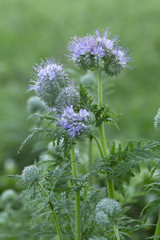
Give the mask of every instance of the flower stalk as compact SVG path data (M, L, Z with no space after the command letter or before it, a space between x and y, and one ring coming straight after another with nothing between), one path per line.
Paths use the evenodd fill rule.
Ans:
M88 148L90 149L88 149L89 155L89 172L91 170L93 162L93 152L92 139L89 139L89 144ZM92 186L93 182L93 178L94 177L90 176L89 181L90 186Z
M62 240L62 237L59 224L56 214L54 210L53 202L52 204L49 200L50 209L51 208L54 219L56 226L57 232L59 239L60 240ZM48 197L49 197L48 193L46 191L43 186L42 186L40 182L38 182L38 184L44 194Z
M102 82L101 73L102 72L98 71L98 102L99 110L102 106L103 101L102 90ZM101 140L101 144L103 149L103 151L106 157L107 154L106 143L104 130L104 126L102 123L99 127L99 131Z
M120 240L120 238L118 230L115 224L114 223L113 229L114 227L114 230L117 240Z
M101 144L99 141L99 140L94 134L92 135L96 143L100 153L101 157L104 158L105 157L103 151Z
M75 240L80 240L80 235L81 237L80 230L81 227L79 226L81 225L80 222L80 190L76 190L75 193L75 204L76 220L76 227ZM75 154L74 145L72 145L71 150L71 160L72 172L73 178L77 178L77 172L76 165Z
M103 103L102 88L102 82L101 73L102 72L98 71L98 103L99 109L101 108ZM106 140L105 137L104 128L104 124L101 124L99 128L99 132L101 141L102 148L103 150L104 156L107 156ZM108 185L109 197L114 199L115 197L114 193L114 189L113 180L112 179L108 179L107 183Z

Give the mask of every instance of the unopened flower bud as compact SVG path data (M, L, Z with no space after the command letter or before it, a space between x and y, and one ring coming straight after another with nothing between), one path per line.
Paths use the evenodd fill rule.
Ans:
M117 216L117 214L119 214L121 210L120 204L116 201L113 199L109 199L105 198L103 199L97 204L96 209L96 221L100 223L109 223L111 218L113 219L113 218Z
M27 111L32 114L36 113L37 112L43 112L45 108L45 105L43 101L41 101L41 99L39 97L35 96L31 97L30 97L27 102Z
M157 130L159 130L160 128L160 109L159 107L157 114L154 119L155 119L154 125Z
M39 170L36 166L32 165L25 167L23 171L22 172L22 179L25 183L29 183L28 184L37 182L39 179L40 173L39 175Z
M72 84L62 89L58 96L56 100L56 105L59 106L73 105L74 106L78 104L80 100L80 95L78 91L74 85Z

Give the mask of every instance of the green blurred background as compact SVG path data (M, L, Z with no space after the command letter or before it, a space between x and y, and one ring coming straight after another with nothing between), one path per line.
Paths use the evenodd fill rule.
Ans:
M28 79L31 75L33 65L46 57L52 57L61 63L66 67L74 67L65 55L68 53L66 47L72 36L76 35L80 36L90 33L97 29L105 29L109 27L112 36L119 34L122 43L131 49L129 53L133 53L134 65L137 67L131 71L128 68L115 78L111 78L107 81L103 82L105 90L105 83L114 83L114 91L112 95L104 94L105 102L109 104L120 113L119 125L120 131L115 130L113 127L107 128L107 135L111 141L114 140L136 138L158 139L158 135L153 127L154 117L160 105L159 93L160 87L160 33L159 29L160 19L160 0L136 0L132 1L126 0L47 0L0 0L0 105L0 167L1 171L0 192L12 186L13 182L1 176L8 174L20 172L24 166L34 161L38 153L32 151L32 143L26 145L22 153L18 155L17 151L20 144L29 133L29 127L26 123L27 114L26 107L27 99L35 93L26 93L28 85Z

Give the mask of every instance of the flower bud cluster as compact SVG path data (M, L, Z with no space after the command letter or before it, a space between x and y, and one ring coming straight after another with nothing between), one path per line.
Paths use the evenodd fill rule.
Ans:
M57 98L55 103L57 107L58 106L64 106L72 104L74 106L76 106L80 101L80 95L78 91L72 82L70 85L62 89Z
M31 184L29 183L34 183L38 181L40 176L39 170L36 166L32 165L25 167L23 171L22 172L22 180L25 182L23 183Z
M113 221L113 217L114 218L120 213L121 209L120 204L116 201L113 199L109 199L105 198L103 199L97 204L96 209L96 221L99 223L109 223L112 218Z
M62 104L62 100L66 101L66 99L72 103L76 99L77 102L79 98L79 97L77 89L75 88L73 84L71 86L71 82L68 76L63 69L62 65L58 65L53 61L50 59L46 59L46 61L42 60L40 65L36 65L34 68L35 74L34 72L34 77L31 81L33 85L30 85L29 90L35 90L36 94L40 97L41 101L42 99L46 105L51 108L56 106L56 104ZM69 93L67 91L69 90L73 90ZM63 102L63 105L67 104L65 103L67 102ZM62 94L63 95L63 99L62 98ZM68 96L69 96L69 100L68 100ZM67 94L67 96L64 95ZM75 94L75 96L72 95Z
M100 35L100 30L96 31L94 35L88 35L84 37L80 38L75 36L69 44L69 50L71 54L70 57L76 64L79 68L86 70L88 69L90 70L94 70L104 71L109 75L114 76L112 75L117 75L123 68L128 67L126 63L130 61L130 57L127 54L128 50L122 47L117 47L118 37L114 37L111 41L108 37L109 37L108 31L104 31L103 36Z
M82 133L87 135L91 134L92 128L91 126L94 120L94 118L92 114L85 109L80 109L80 110L77 114L74 110L72 104L71 106L64 108L61 117L62 118L58 121L60 128L64 129L69 135L71 137L79 137Z
M155 119L154 125L157 130L159 130L160 128L160 109L159 107L157 114L154 119Z

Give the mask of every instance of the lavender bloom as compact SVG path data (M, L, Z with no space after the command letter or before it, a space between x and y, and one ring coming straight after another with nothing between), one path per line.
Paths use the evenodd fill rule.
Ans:
M131 68L129 69L133 69L131 67L127 65L127 62L131 62L131 60L130 56L127 56L128 50L129 49L124 48L120 48L118 47L114 49L113 48L112 53L110 57L109 62L104 62L104 71L109 75L114 76L112 75L116 75L121 72L120 71L126 67Z
M34 68L35 73L34 74L34 78L30 81L34 84L30 85L29 90L35 90L36 94L43 100L48 107L52 107L55 105L55 101L62 88L66 87L69 83L69 79L67 75L64 71L62 65L58 65L50 59L46 59L46 61L42 60L40 65L36 65Z
M70 136L71 137L75 137L79 136L87 130L88 126L91 122L91 113L89 112L85 109L80 109L79 113L76 113L74 110L72 105L70 106L68 108L68 106L64 109L62 114L61 117L60 121L58 121L60 128L61 128L67 131L67 132Z
M113 39L108 39L109 35L108 31L103 32L103 33L102 37L100 34L100 30L96 31L94 35L88 35L82 38L74 37L70 43L69 44L69 50L71 54L70 57L76 64L79 68L81 68L85 70L89 69L90 70L97 70L104 71L109 75L117 75L123 68L127 67L127 62L131 60L130 59L127 55L128 50L121 48L117 48L118 37L114 37Z

